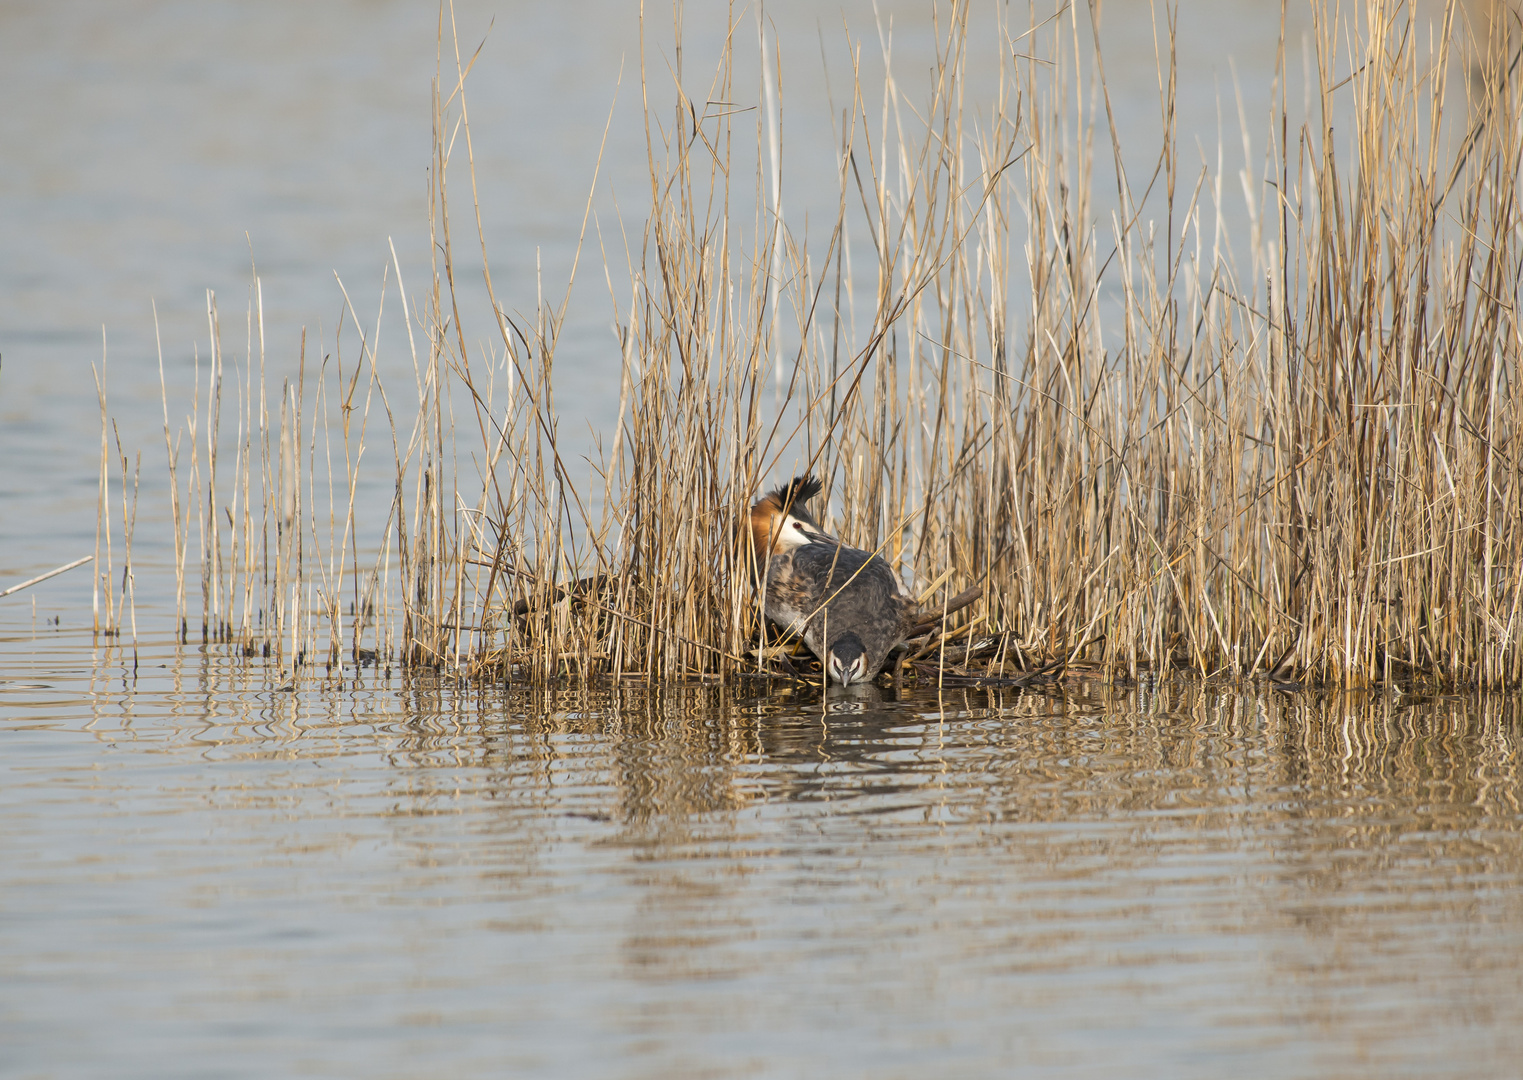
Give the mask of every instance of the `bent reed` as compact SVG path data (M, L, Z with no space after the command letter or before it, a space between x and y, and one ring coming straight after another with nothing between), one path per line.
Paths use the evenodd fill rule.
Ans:
M731 681L788 663L768 641L742 537L751 502L786 477L809 471L824 480L828 531L890 562L924 611L889 678L1014 684L1077 670L1114 679L1179 669L1351 687L1384 682L1523 687L1523 531L1519 180L1523 134L1517 34L1471 27L1454 1L1431 38L1410 2L1316 7L1305 121L1291 115L1293 42L1282 41L1271 116L1242 122L1246 170L1186 161L1176 140L1174 33L1158 41L1160 148L1142 176L1127 169L1090 9L1064 3L1010 25L1010 7L963 0L938 8L938 62L918 98L890 74L870 87L861 62L837 116L839 198L834 221L796 231L785 222L775 56L763 55L759 86L738 85L735 29L698 93L682 68L642 70L651 206L628 261L629 301L616 301L621 403L588 480L564 451L553 373L567 300L518 317L493 288L475 174L461 50L436 94L431 213L434 271L421 296L388 281L407 309L417 411L381 385L378 334L346 308L359 344L314 363L304 343L293 376L268 391L256 283L233 450L223 446L224 359L213 298L208 385L178 439L165 416L183 633L195 635L185 581L200 561L202 637L278 658L290 674L366 658L491 680L575 677ZM362 535L361 457L390 436L389 508L379 532ZM463 274L484 277L493 345L473 348ZM987 93L970 87L970 51L995 33L1001 62ZM469 197L475 234L461 240L459 199ZM610 283L625 274L603 249Z

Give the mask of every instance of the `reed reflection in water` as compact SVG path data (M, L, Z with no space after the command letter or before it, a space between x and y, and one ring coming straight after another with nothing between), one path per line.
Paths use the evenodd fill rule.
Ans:
M269 693L261 673L167 644L92 689L82 649L12 642L0 702L1 1029L12 1075L991 1075L1224 1076L1505 1076L1523 1056L1523 880L1516 701L1297 696L1178 682L1123 691L1082 685L1054 694L976 692L906 697L754 689L465 691L362 671L302 693Z

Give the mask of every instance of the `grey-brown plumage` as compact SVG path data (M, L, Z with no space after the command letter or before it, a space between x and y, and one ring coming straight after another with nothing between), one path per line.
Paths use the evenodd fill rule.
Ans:
M843 685L869 680L877 674L889 652L900 643L914 619L915 605L887 563L879 556L847 546L823 531L803 506L821 490L818 482L806 474L759 500L751 510L752 540L765 581L765 613L771 620L799 634L824 665L831 680Z

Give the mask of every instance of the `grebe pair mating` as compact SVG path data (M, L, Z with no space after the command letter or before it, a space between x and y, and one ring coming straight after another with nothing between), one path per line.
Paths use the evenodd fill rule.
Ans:
M896 575L880 556L846 546L822 530L803 505L820 493L820 482L807 473L761 498L751 509L751 536L757 573L765 580L765 616L798 635L824 664L830 679L843 686L875 678L889 652L904 639L915 618L916 604L904 591Z

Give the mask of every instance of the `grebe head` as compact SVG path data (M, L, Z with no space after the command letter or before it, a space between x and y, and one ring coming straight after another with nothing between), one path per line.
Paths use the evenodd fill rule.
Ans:
M822 529L805 508L805 504L820 493L821 483L810 475L806 474L767 494L751 508L751 522L754 547L760 560L810 543L835 543L835 539Z
M843 686L867 680L870 676L865 648L856 632L847 632L834 640L828 648L826 665L829 678Z

